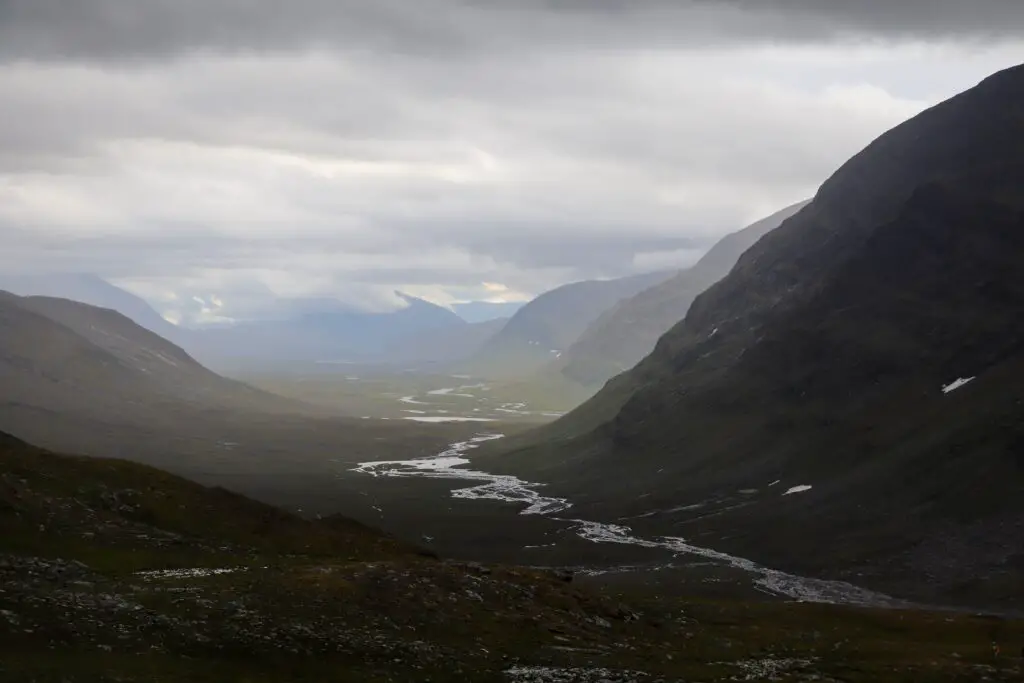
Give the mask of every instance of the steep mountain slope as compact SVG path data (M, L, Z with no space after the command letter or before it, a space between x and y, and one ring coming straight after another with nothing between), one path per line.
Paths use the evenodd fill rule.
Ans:
M653 349L659 337L682 319L697 296L729 272L744 251L808 203L804 201L781 210L737 232L729 234L718 242L693 266L662 282L618 303L604 313L550 366L552 370L581 385L596 388L615 375L632 367Z
M617 279L586 281L568 284L542 294L518 310L499 333L494 336L466 365L466 369L482 376L517 377L539 369L568 347L605 311L620 301L671 277L673 272L662 271Z
M65 299L45 297L24 297L18 303L22 308L38 313L62 325L111 355L129 369L143 374L148 382L160 388L161 392L186 402L226 406L244 410L260 410L279 411L299 408L297 404L239 382L224 378L202 366L175 344L138 325L117 311L100 308Z
M218 376L199 365L178 348L116 312L64 300L39 297L24 298L0 292L0 422L16 428L19 414L26 409L86 419L155 422L172 409L187 408L194 410L251 410L290 412L305 409L302 405Z
M1024 423L1021 419L1024 354L1024 194L1024 66L998 74L888 132L834 173L810 204L746 252L729 275L696 299L685 319L662 338L650 356L567 417L536 433L501 466L545 477L598 513L636 519L636 523L786 568L847 578L911 595L1024 604L1017 576L1024 554L1018 540L1024 525ZM947 393L957 378L978 378Z

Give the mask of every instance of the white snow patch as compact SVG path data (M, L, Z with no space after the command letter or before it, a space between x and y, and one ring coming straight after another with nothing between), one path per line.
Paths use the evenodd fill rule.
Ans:
M800 485L789 488L783 495L788 495L805 492L812 489L812 485Z
M421 415L426 414L426 411L420 410L408 409L401 411L403 412L413 414L417 414Z
M942 386L942 393L947 394L963 386L977 378L974 376L964 378L958 378L949 384Z
M162 353L158 352L153 352L153 355L162 361L174 367L178 367L178 363L174 360L170 358Z
M780 480L776 480L774 481L767 486L772 487L773 487L780 483L782 481Z

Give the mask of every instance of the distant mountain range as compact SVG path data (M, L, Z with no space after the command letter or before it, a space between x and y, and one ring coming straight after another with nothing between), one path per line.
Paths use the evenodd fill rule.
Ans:
M281 319L243 322L206 328L183 328L170 323L143 299L92 274L60 273L22 274L0 273L0 288L19 295L64 298L119 312L144 328L183 347L202 362L222 370L240 370L286 368L293 364L346 359L382 362L439 362L456 360L472 354L484 340L504 324L504 320L490 320L477 324L468 323L451 311L417 298L399 294L406 305L394 311L378 313L355 310L333 300L310 300L291 302L292 315Z
M143 327L167 339L173 340L177 338L179 328L165 319L145 300L113 284L94 274L82 273L0 273L0 289L22 296L38 296L64 298L99 307L117 311Z
M20 295L61 297L120 312L143 327L183 347L200 362L224 372L283 371L313 363L337 361L394 364L425 364L432 367L474 371L483 375L524 378L547 363L572 343L601 313L622 299L670 277L672 272L658 272L613 280L572 283L545 293L525 304L476 302L453 305L454 311L396 291L406 305L390 312L360 311L333 299L310 299L281 302L280 310L289 312L276 318L197 328L179 327L167 321L146 301L92 274L47 273L33 274L0 274L0 286ZM511 319L494 315L515 312Z
M528 302L497 302L475 301L471 302L453 304L451 308L458 316L470 323L478 323L510 318Z
M616 279L584 281L568 284L542 294L518 310L501 330L487 341L464 365L464 370L486 376L523 378L545 366L573 344L600 315L620 301L672 277L676 271L662 271Z
M561 420L511 442L492 467L549 482L551 495L570 495L582 516L599 516L730 552L787 570L841 579L915 598L1023 607L1019 578L1024 556L1024 270L1024 71L1024 65L996 74L968 91L924 112L880 137L826 180L812 201L745 252L728 275L697 297L684 317L637 367L612 379L596 396Z
M548 371L560 373L568 379L584 386L596 388L615 375L631 368L653 349L658 338L684 317L694 299L711 285L729 272L744 251L808 203L804 201L786 208L720 240L694 265L661 282L617 303L600 315L551 366Z
M181 337L185 346L204 362L218 369L235 370L287 368L291 364L330 361L371 361L390 360L387 350L408 340L443 331L466 329L469 324L447 309L417 298L399 294L407 305L393 311L377 313L355 310L338 302L325 302L286 319L244 322L219 328L189 330Z

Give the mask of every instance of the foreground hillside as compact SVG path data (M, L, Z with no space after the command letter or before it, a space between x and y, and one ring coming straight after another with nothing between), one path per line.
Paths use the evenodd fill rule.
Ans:
M54 455L0 435L0 680L87 683L103 681L633 681L818 680L889 681L1020 680L1022 664L1010 651L1024 636L1021 623L943 614L859 610L788 604L689 603L650 596L604 594L547 571L453 563L434 559L357 524L342 519L304 520L218 489L210 489L128 462ZM1007 654L995 658L988 643L1001 642Z
M1024 422L1020 419L1024 378L1024 205L1024 66L992 76L977 87L914 118L881 137L827 180L810 204L746 252L732 272L695 301L684 321L667 333L650 356L573 413L516 445L518 452L495 464L553 483L552 491L566 491L591 514L633 520L640 526L799 572L842 578L906 596L988 605L1024 605L1019 573L1024 563Z
M601 314L551 366L551 370L578 384L596 389L610 378L632 367L651 351L660 337L685 316L694 299L711 285L726 275L743 253L758 240L806 205L806 201L785 208L737 232L728 235L715 244L697 263L672 277L619 302Z

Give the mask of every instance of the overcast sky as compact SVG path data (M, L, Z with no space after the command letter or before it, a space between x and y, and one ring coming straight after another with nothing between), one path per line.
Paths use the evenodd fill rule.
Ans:
M527 297L568 281L688 265L722 235L812 194L835 168L886 129L1002 68L1024 61L1024 2L1008 0L288 0L0 0L0 268L30 267L95 272L139 292L172 317L248 317L277 297L334 297L371 306L388 306L395 288L440 302Z

